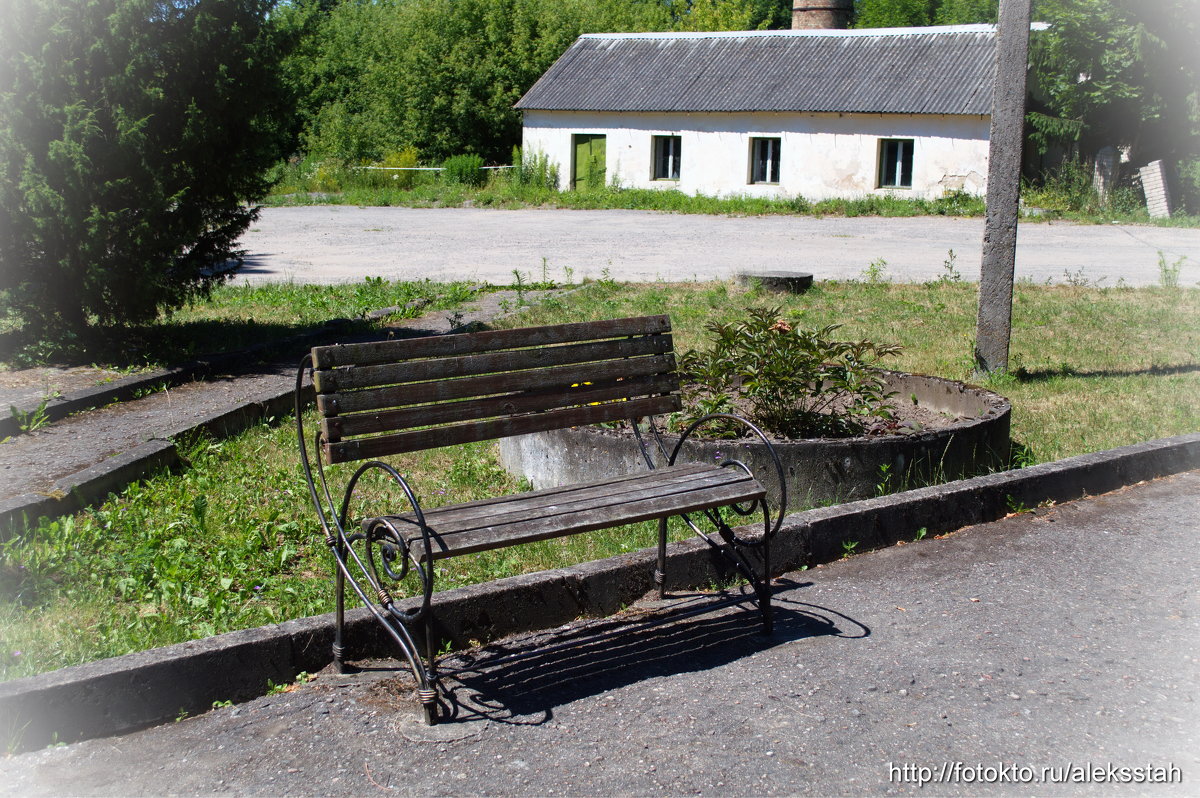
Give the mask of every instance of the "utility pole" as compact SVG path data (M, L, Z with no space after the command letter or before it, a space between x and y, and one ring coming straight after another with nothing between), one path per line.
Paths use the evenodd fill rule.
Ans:
M986 217L983 241L975 354L976 369L985 373L1004 372L1008 367L1019 201L1020 173L1024 121L1031 0L1000 0L992 116L990 128L988 182L986 198Z

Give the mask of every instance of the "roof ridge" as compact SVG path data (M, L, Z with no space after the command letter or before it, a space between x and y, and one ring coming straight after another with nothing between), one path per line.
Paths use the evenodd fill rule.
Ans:
M580 35L579 39L694 39L717 38L776 37L887 37L973 33L995 34L997 26L990 24L957 25L890 28L836 29L796 30L791 29L779 30L717 31L606 33L586 33ZM1044 23L1034 23L1030 29L1044 29Z

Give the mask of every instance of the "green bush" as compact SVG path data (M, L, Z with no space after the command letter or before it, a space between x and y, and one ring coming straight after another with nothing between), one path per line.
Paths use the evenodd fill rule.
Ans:
M1118 182L1112 189L1107 198L1102 199L1094 186L1091 166L1077 160L1068 160L1055 169L1045 171L1039 180L1022 185L1022 198L1025 204L1055 212L1088 215L1133 215L1144 209L1144 203L1140 191L1128 182Z
M362 182L367 186L374 188L390 188L409 190L414 186L418 172L412 170L418 166L419 154L417 148L410 146L388 154L382 159L370 165L381 168L363 170Z
M482 186L486 179L483 168L484 164L482 157L476 154L465 154L448 157L443 163L442 179L447 185L463 185L477 187Z
M1179 162L1177 170L1180 196L1180 200L1186 212L1192 214L1200 214L1200 158L1191 158Z
M1053 211L1065 211L1091 213L1097 212L1101 206L1100 198L1093 185L1091 172L1081 162L1072 160L1065 162L1055 169L1045 171L1037 181L1024 187L1022 194L1027 204Z
M145 322L210 291L226 262L237 257L237 241L257 213L253 204L270 188L266 170L282 156L291 106L277 69L287 38L269 19L270 0L29 0L4 3L5 22L0 27L0 230L0 288L30 338L82 338L91 326Z
M518 147L514 147L512 163L514 167L511 171L511 181L520 186L552 190L556 190L559 185L559 169L557 163L551 162L548 156L541 152L533 152L525 153Z
M684 391L685 409L675 421L680 428L709 413L747 412L750 420L782 438L847 437L864 434L872 422L891 418L888 393L877 361L899 353L900 347L866 341L836 341L832 336L839 325L830 325L813 331L796 328L780 317L780 308L747 310L747 318L730 324L708 323L705 328L713 335L709 349L685 351L681 357L680 370L689 385ZM733 437L743 432L738 426L709 425L710 435Z

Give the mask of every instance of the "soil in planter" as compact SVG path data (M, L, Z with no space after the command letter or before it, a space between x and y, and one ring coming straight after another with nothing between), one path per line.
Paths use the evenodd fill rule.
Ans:
M876 437L913 434L938 430L963 422L967 417L933 409L895 397L890 404L892 418L871 418L867 424L863 437ZM735 400L736 413L752 421L751 406L746 399ZM784 442L798 439L782 437L769 431L764 430L773 442ZM670 429L675 434L683 430Z

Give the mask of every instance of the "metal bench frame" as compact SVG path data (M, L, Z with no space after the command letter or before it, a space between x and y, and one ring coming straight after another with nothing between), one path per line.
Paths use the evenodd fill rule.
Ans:
M355 344L316 347L301 361L296 380L296 424L299 452L309 492L335 563L336 625L333 660L343 670L346 583L386 630L413 671L427 724L436 723L439 691L433 623L434 561L448 557L655 519L659 522L657 567L653 578L664 598L668 517L677 515L751 583L767 634L772 630L769 542L781 525L787 500L783 468L764 432L745 419L720 413L690 424L669 454L653 417L681 409L669 319L665 315ZM609 421L630 421L648 470L641 474L424 511L414 490L395 467L376 458L448 445ZM765 490L746 465L733 459L718 464L676 465L684 441L715 418L742 423L749 434L766 444L774 460L781 497L774 513L768 505ZM409 511L357 519L348 516L359 478L376 469L395 482L407 498ZM762 511L763 535L740 538L720 514L725 507L744 517ZM320 421L313 440L317 457L310 457L304 423L306 375L312 379ZM327 480L325 465L366 460L348 480L338 504ZM401 609L391 594L392 585L414 575L422 600L417 609ZM639 426L645 420L664 467L660 467ZM761 569L755 570L746 554L757 549Z

